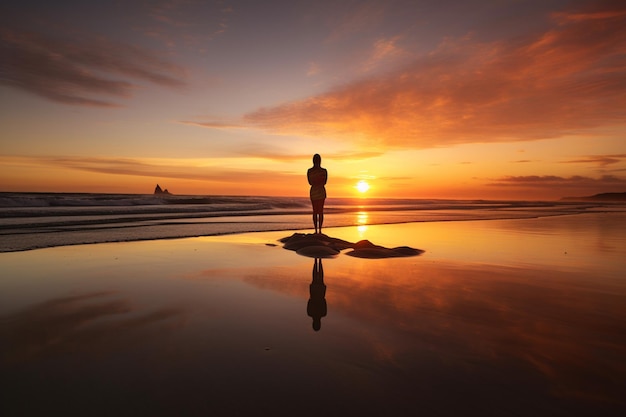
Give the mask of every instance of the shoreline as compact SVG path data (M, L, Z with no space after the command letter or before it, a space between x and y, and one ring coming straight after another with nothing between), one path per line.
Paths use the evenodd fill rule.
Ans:
M106 243L141 242L159 240L172 240L216 236L222 236L271 232L304 232L311 231L313 227L286 227L294 222L293 217L297 217L297 223L303 225L311 221L307 215L291 215L283 222L271 222L282 215L275 214L263 216L235 216L234 219L259 217L260 222L232 221L227 217L217 218L199 218L208 220L191 224L197 228L208 227L219 229L215 232L195 233L189 222L183 223L190 231L182 234L177 223L168 223L169 231L157 230L158 225L144 225L140 224L125 226L104 228L104 233L99 229L86 228L68 231L59 231L54 226L50 230L28 233L20 232L0 234L0 253L11 253L66 246L88 245ZM602 214L615 214L626 213L626 207L617 205L613 211L610 207L595 208L591 211L526 213L506 216L507 212L466 218L455 218L447 214L450 218L433 218L433 213L424 211L425 220L402 220L365 223L359 218L349 224L332 225L332 217L330 213L325 221L331 225L324 228L361 227L406 224L488 221L507 221L536 219L550 217ZM128 236L127 231L136 231L133 229L146 229L145 236ZM374 217L375 214L365 212L366 220L369 213ZM363 212L354 212L353 214L362 215ZM271 226L277 223L284 226ZM58 234L64 234L60 240ZM190 220L184 217L181 221ZM152 234L150 228L155 229Z

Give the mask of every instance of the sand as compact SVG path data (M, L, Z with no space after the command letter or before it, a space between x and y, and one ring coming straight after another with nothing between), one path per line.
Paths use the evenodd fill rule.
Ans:
M171 240L74 246L0 254L3 273L0 283L0 395L3 415L298 415L445 415L621 415L626 409L623 395L626 378L626 220L622 214L598 214L537 219L430 223L324 229L325 235L350 242L367 240L385 248L408 247L425 251L415 256L372 259L348 256L349 247L321 261L284 249L281 240L295 232L272 232Z

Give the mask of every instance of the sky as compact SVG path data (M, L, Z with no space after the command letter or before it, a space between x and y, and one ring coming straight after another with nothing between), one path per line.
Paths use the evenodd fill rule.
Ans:
M24 0L0 5L0 192L91 192L151 194L157 184L175 194L308 196L306 173L316 152L329 172L328 197L375 197L536 200L626 191L626 5L623 1L507 0L334 0L240 1L236 0L38 1ZM360 180L370 184L363 194L355 186Z

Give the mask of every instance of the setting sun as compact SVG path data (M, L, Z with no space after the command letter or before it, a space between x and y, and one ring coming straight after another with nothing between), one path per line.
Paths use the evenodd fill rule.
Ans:
M357 190L361 193L364 193L368 191L370 187L368 183L364 180L360 180L355 186Z

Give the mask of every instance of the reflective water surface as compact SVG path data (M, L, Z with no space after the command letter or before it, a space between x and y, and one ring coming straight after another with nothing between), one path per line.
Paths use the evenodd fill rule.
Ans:
M308 259L274 245L285 232L146 242L89 245L0 254L0 372L2 415L252 415L599 415L622 415L626 407L623 397L626 378L626 220L622 215L591 215L535 219L408 224L327 229L326 234L352 241L366 239L388 247L407 245L427 250L422 256L377 260L353 258L342 254L334 259Z

